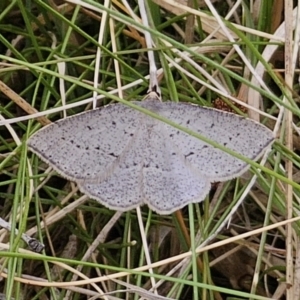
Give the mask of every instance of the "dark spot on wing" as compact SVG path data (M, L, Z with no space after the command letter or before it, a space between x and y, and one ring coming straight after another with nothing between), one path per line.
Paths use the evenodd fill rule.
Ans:
M130 137L134 136L134 133L129 133L128 131L124 130L124 134L126 135L129 134L129 136L132 136Z
M188 153L186 156L185 154L185 158L189 157L190 156L194 155L194 152L192 152Z

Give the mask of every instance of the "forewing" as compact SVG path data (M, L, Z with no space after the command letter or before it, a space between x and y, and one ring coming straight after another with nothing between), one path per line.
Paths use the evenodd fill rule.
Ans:
M155 111L162 116L165 117L178 124L194 131L217 143L226 147L252 160L257 160L269 145L273 142L274 138L272 131L260 124L249 119L230 113L183 103L165 102L155 106ZM171 126L164 124L165 130L168 134L168 138L176 147L189 163L195 167L211 181L224 181L239 176L246 171L249 165L243 161L232 156L214 147ZM152 106L149 100L148 106Z
M73 181L82 180L93 179L113 168L117 160L129 147L138 131L139 125L139 119L137 111L121 104L115 104L106 106L102 108L86 112L60 120L45 127L38 131L29 139L27 143L31 151L35 153L63 176Z

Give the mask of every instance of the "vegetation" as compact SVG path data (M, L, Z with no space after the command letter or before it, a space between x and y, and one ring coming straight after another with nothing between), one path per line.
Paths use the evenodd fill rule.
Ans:
M109 210L79 192L75 184L62 178L27 149L26 140L38 129L51 122L92 108L96 96L98 106L119 101L142 100L147 93L149 68L143 32L145 27L140 24L138 4L135 0L114 1L72 0L62 1L46 0L1 0L0 6L0 217L11 224L13 231L0 230L0 258L1 276L0 291L9 299L118 299L163 299L155 294L174 299L299 299L299 194L299 121L298 94L299 84L296 78L299 26L293 23L293 1L252 1L224 1L188 1L153 0L148 2L148 12L152 16L151 33L154 43L162 98L231 110L260 121L273 130L278 139L260 165L253 163L250 171L241 178L213 186L210 194L204 202L191 205L171 215L159 216L145 207L124 213ZM31 252L21 238L23 232L46 244L42 254Z

